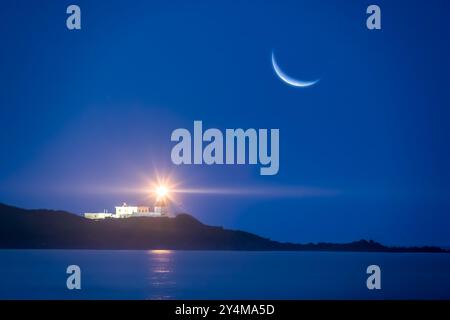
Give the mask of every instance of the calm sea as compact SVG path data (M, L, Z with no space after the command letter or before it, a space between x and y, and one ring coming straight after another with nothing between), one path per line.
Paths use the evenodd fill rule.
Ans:
M0 250L0 299L7 299L408 299L450 299L450 254L401 254L367 253L291 252L180 251L112 251L78 250ZM381 290L367 290L366 285L366 267L375 263L381 267ZM66 269L68 265L78 265L81 269L81 290L68 290L66 286Z

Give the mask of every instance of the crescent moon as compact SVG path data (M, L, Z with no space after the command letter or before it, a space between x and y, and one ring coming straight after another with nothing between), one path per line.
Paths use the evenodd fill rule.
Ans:
M272 64L275 72L279 78L288 84L295 87L308 87L313 85L317 83L320 79L319 79L312 81L303 81L295 79L289 76L282 71L276 62L274 52L272 52Z

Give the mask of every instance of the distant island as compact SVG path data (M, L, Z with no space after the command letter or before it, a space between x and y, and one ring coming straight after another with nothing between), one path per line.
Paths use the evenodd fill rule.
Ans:
M36 210L27 210L0 203L0 249L88 249L121 250L147 250L158 249L181 250L230 250L253 251L340 251L363 252L410 252L449 253L449 251L438 247L427 246L423 247L388 247L374 241L362 240L346 243L312 243L302 244L278 242L247 232L206 225L187 214L178 214L175 218L165 217L136 217L125 219L90 220L75 214L64 211L58 211L42 209Z

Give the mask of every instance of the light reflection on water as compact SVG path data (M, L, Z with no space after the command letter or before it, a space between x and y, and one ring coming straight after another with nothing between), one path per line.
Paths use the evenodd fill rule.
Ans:
M152 250L148 252L149 258L150 274L149 279L150 285L155 291L150 295L149 299L155 300L166 299L172 299L175 297L169 293L170 291L175 289L176 283L173 277L175 263L174 262L174 255L173 251L169 250Z

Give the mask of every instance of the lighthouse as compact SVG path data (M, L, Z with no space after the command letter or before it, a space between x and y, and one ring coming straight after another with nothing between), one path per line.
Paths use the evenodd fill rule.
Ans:
M155 213L161 216L166 216L168 215L168 211L167 200L165 197L159 197L161 198L157 198L155 203L154 210Z
M164 186L159 186L156 190L156 200L154 208L154 212L159 215L162 216L167 216L168 214L168 199L167 201L168 189Z
M107 213L106 211L102 213L85 213L84 217L88 219L99 220L109 218L119 218L142 217L169 217L169 212L168 207L170 198L168 189L164 186L160 186L155 190L156 196L154 206L154 210L150 212L150 207L141 205L131 205L131 206L124 202L121 206L115 206L116 212L115 214Z

